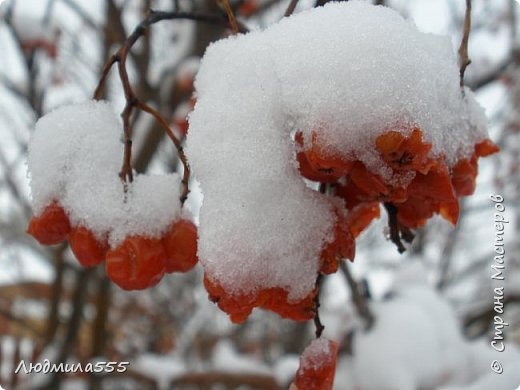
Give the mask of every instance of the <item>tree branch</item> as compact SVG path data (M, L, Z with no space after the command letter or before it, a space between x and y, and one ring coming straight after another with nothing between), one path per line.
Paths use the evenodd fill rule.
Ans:
M466 0L466 9L464 23L464 28L463 35L459 49L460 80L460 87L463 88L464 84L464 74L467 67L471 62L468 55L468 44L471 27L471 9L472 5L471 0Z
M365 323L365 330L370 330L374 324L375 318L372 313L369 307L365 296L361 293L359 285L357 281L355 281L345 261L339 262L340 268L344 275L347 281L351 294L352 301L356 308L357 312L363 319Z

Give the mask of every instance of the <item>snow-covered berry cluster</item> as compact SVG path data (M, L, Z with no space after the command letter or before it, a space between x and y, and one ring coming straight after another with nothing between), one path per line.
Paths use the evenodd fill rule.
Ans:
M157 284L165 273L189 271L197 262L197 229L187 214L181 212L179 203L180 179L178 175L152 176L138 175L134 182L123 185L118 175L122 146L120 142L122 127L112 107L108 103L91 101L86 103L59 108L39 120L29 150L28 166L31 176L32 199L35 215L29 223L28 232L42 244L53 245L68 240L72 251L80 264L86 267L96 266L105 261L106 274L115 283L126 290L143 289Z

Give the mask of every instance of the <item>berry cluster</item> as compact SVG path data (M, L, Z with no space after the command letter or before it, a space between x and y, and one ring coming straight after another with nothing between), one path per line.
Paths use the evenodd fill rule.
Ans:
M346 258L355 259L355 238L376 218L380 217L380 202L391 206L396 214L396 222L405 228L414 229L422 226L436 213L456 225L459 211L459 197L473 194L478 168L478 158L495 153L499 149L488 139L476 144L472 156L468 159L461 159L450 169L444 156L431 157L432 144L424 141L421 129L415 128L408 134L396 131L388 131L376 138L374 147L382 160L395 176L404 176L413 174L414 178L405 185L396 185L373 172L360 160L331 156L321 144L317 133L313 132L307 148L301 132L296 133L295 142L299 149L296 155L301 175L310 180L330 184L334 195L344 200L346 210L336 207L336 221L333 231L333 240L321 248L319 272L325 274L337 272L339 261ZM218 282L205 275L205 286L211 300L217 303L221 310L229 314L232 321L236 323L244 322L255 307L271 310L286 318L303 321L314 317L316 310L315 302L316 288L300 301L288 301L288 293L282 288L265 288L253 293L238 295L227 291Z
M175 222L161 238L150 238L137 235L128 237L118 246L110 249L107 239L99 239L89 228L82 226L72 226L65 211L57 202L53 202L38 216L34 216L30 221L27 232L43 245L56 245L68 239L72 251L80 264L86 267L97 266L105 260L106 274L112 281L125 290L139 290L156 285L161 279L165 273L186 272L193 268L197 262L197 227L191 222L182 218Z
M412 229L421 227L435 214L439 214L453 224L458 221L459 206L458 197L472 194L475 188L475 181L478 170L477 159L498 152L498 147L486 139L474 145L474 152L469 159L461 159L453 167L449 167L444 156L432 157L430 152L432 144L424 141L420 128L414 128L408 135L395 131L388 131L378 137L374 145L382 160L395 176L405 177L410 174L414 177L407 185L390 183L378 174L371 171L363 162L353 158L349 160L338 156L330 156L320 142L317 133L313 133L308 146L304 148L304 140L301 133L297 133L296 140L301 149L297 154L301 175L310 180L334 184L334 194L344 200L349 211L348 221L354 238L375 218L379 216L378 202L389 204L396 209L398 223Z
M253 293L239 295L229 292L217 282L213 280L206 274L204 278L204 284L209 296L210 300L218 304L219 308L228 314L232 322L241 323L245 321L256 306L276 313L285 318L297 321L305 321L314 318L316 311L316 304L315 299L318 291L316 287L304 298L297 301L290 300L287 291L282 288L265 288ZM338 261L347 258L354 260L355 246L354 237L349 226L349 219L338 211L337 221L334 227L334 239L323 247L321 251L319 272L326 274L335 273L338 268Z
M338 351L338 343L322 338L320 338L313 341L304 351L300 359L300 365L295 377L294 384L298 390L332 390L336 367Z

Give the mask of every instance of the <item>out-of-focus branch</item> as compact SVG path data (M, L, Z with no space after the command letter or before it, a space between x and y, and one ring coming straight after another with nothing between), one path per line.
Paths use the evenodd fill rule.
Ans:
M61 2L67 6L79 16L88 26L94 30L96 30L98 27L96 23L87 13L82 7L73 0L61 0Z
M368 330L374 325L375 318L370 309L368 305L367 300L363 293L361 291L359 283L354 279L345 261L339 261L340 268L346 279L351 293L352 302L353 302L359 315L362 317L365 323L365 329Z
M171 386L172 388L176 388L176 386L187 385L197 386L201 388L205 388L209 386L222 385L226 388L236 388L240 386L248 386L255 389L264 390L282 390L273 377L265 375L255 374L247 374L212 371L213 372L198 372L186 374L172 381Z
M493 322L496 315L496 313L494 305L490 305L484 307L479 310L474 310L463 319L464 328L466 329L466 334L471 338L475 338L486 334ZM520 295L516 294L505 295L502 301L504 307L512 303L520 303Z
M66 244L61 244L54 252L54 259L55 279L52 288L52 296L49 304L50 306L47 318L47 327L45 340L43 345L45 346L51 343L57 331L59 324L59 306L64 292L63 283L65 268L65 261L64 257L67 246Z
M43 332L33 326L24 319L18 317L14 315L9 311L2 308L0 308L0 316L3 317L9 321L15 322L18 325L28 330L38 337L43 338L44 336Z
M460 202L460 209L459 218L456 226L450 233L447 238L447 240L442 251L440 265L439 277L436 288L440 290L444 289L448 281L450 273L451 263L452 262L454 249L459 237L464 216L465 213L464 202L463 198Z
M76 272L76 282L74 295L71 303L72 313L67 324L67 329L65 337L61 344L56 361L65 363L75 347L85 306L87 300L89 283L89 282L94 271L93 267ZM49 382L41 388L52 390L60 388L61 377L62 373L53 373Z

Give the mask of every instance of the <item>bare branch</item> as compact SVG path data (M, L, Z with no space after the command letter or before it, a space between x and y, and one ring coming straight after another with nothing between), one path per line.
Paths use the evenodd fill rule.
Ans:
M347 282L350 289L352 300L356 308L357 312L363 319L365 323L365 329L368 330L372 327L375 321L375 318L370 309L364 294L361 293L359 285L357 281L355 281L350 271L346 262L342 261L339 264L341 270L345 276Z

